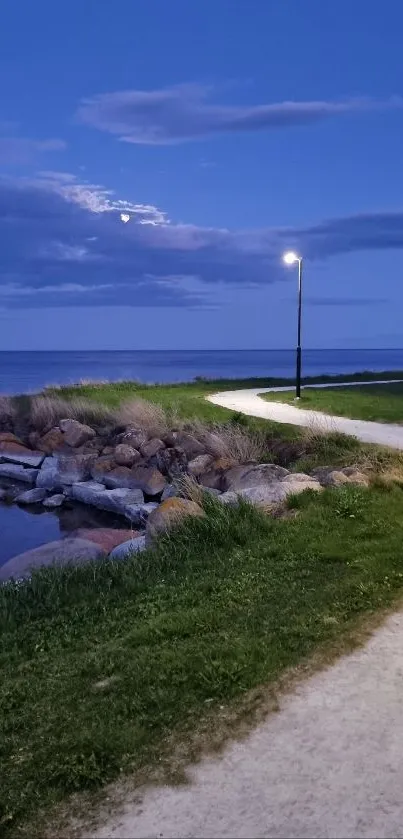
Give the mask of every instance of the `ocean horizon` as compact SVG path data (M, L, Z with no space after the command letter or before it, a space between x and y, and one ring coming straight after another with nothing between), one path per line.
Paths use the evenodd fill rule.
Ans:
M137 380L146 384L191 381L200 376L211 379L224 378L278 377L293 378L295 374L295 350L161 350L37 351L0 351L0 393L11 395L36 392L47 386L72 384L84 379L99 381ZM348 374L365 371L403 370L403 349L308 349L303 352L303 376Z

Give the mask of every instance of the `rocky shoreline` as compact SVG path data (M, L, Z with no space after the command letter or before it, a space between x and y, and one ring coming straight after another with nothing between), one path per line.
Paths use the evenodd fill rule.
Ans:
M115 531L108 529L78 531L75 535L27 552L11 559L0 568L0 580L26 576L30 567L55 563L77 562L104 557L120 558L151 545L156 533L165 531L185 515L203 515L202 507L184 496L180 485L184 478L197 483L205 491L215 495L224 503L237 503L240 496L266 508L282 504L288 495L308 489L320 491L323 486L351 483L367 485L369 479L352 467L336 471L330 467L317 470L312 474L296 473L273 463L237 462L224 451L219 433L205 429L196 433L187 428L165 431L159 438L151 432L133 425L122 428L93 428L74 419L65 418L41 434L37 431L29 431L26 438L11 431L0 432L0 478L5 484L0 491L0 499L26 506L33 504L54 510L74 501L125 518L128 530ZM21 484L21 492L8 493L7 482Z

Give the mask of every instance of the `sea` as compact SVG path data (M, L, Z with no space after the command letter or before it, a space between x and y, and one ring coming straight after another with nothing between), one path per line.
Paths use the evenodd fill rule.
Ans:
M295 373L295 350L268 350L148 351L63 351L0 352L0 394L35 393L49 385L77 383L81 380L111 381L128 380L137 380L144 383L163 383L192 381L199 376L210 378L293 377ZM338 374L368 371L403 370L403 349L319 349L303 351L303 375Z

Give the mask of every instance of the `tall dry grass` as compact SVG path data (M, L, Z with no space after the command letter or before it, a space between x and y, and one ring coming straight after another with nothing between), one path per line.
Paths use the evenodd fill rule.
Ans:
M198 437L205 446L207 451L216 458L223 458L234 463L246 463L252 461L258 462L264 459L267 455L269 448L264 435L256 432L233 425L221 426L217 424L209 431L200 426L196 431Z
M82 398L75 398L71 400L67 400L57 396L37 396L32 398L30 408L30 422L36 430L42 432L57 425L61 419L74 419L82 423L95 426L113 424L114 418L112 411L102 404Z
M16 410L13 401L11 397L7 396L0 395L0 430L9 430L13 424L16 416Z
M163 408L159 405L140 398L136 398L125 402L116 410L114 415L116 423L123 426L133 426L134 428L143 430L151 437L160 437L166 435L169 430L169 422L166 414Z

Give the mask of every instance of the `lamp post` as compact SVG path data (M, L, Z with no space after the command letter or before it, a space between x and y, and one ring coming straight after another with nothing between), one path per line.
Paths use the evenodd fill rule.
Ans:
M292 265L298 262L298 321L297 338L296 361L296 399L300 399L301 389L301 326L302 304L302 258L293 252L286 252L283 257L283 261L288 265Z

